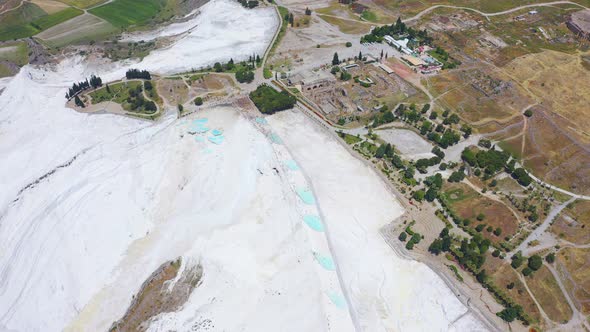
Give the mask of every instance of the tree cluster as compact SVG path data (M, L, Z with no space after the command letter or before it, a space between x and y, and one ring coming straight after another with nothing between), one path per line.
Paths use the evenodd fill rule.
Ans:
M126 78L129 79L140 79L151 80L151 76L149 72L146 70L131 69L126 72Z
M249 95L250 98L257 107L262 113L271 114L280 111L292 108L296 102L296 98L285 91L278 92L274 89L266 84L261 84L263 85L258 86L256 90L252 91Z
M398 35L406 35L411 40L417 39L420 45L429 45L433 42L433 38L429 36L426 30L416 30L408 26L400 20L399 16L395 24L376 27L370 32L371 33L361 37L361 43L367 43L382 42L384 36L389 35L393 36Z
M68 100L72 98L82 91L92 88L94 89L98 87L102 86L102 80L99 76L91 75L90 80L89 79L73 84L64 97ZM81 101L79 102L83 105Z
M236 78L238 82L243 83L249 83L253 81L254 77L254 72L245 68L240 68L236 73Z
M259 1L255 0L238 0L238 1L243 7L251 9L256 7L259 5Z

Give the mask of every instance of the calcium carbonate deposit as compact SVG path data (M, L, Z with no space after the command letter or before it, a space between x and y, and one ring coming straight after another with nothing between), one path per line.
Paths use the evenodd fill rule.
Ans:
M182 256L182 271L200 264L203 274L199 284L178 311L159 314L149 322L148 331L198 331L204 326L211 331L350 331L483 330L434 272L422 264L398 258L379 235L379 228L404 212L373 171L356 159L304 115L290 111L265 118L249 119L231 106L215 107L178 120L174 111L154 123L110 114L81 114L65 107L63 95L70 84L96 72L107 80L120 78L130 66L168 74L264 52L279 22L272 8L248 10L229 0L215 0L201 8L201 13L173 45L153 53L138 64L95 65L78 58L69 59L54 67L41 68L25 67L14 79L1 81L0 110L0 284L0 331L104 331L123 316L144 281L162 264Z

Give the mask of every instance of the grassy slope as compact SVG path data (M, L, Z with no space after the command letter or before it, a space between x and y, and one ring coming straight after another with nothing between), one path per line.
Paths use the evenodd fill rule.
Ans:
M28 60L28 48L26 42L20 42L16 43L12 43L7 45L2 46L8 47L12 47L16 46L17 47L14 51L8 52L2 52L0 47L0 60L4 60L12 62L21 66L27 64Z
M32 36L39 31L29 24L30 22L43 16L48 15L39 6L27 2L16 10L8 12L0 16L0 41L4 41Z
M75 8L70 7L55 13L49 15L38 6L27 2L22 5L19 9L6 13L0 17L0 41L10 40L14 39L30 37L46 29L58 24L66 21L83 13L83 11Z
M102 3L106 2L108 0L59 0L59 1L72 6L83 9L95 6Z
M44 30L77 16L83 14L83 10L70 7L63 10L53 14L42 17L32 22L31 25L36 28L40 28L40 31Z
M113 2L90 10L91 13L106 20L115 26L122 28L133 25L141 25L146 23L157 15L161 8L162 0L115 0Z

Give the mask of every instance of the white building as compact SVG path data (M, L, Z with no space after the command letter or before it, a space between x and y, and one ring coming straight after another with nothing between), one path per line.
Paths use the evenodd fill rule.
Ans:
M387 35L383 37L387 43L393 46L398 49L402 48L401 49L402 52L408 55L410 55L414 52L406 46L409 44L409 39L405 38L402 40L397 40L392 37L388 35Z

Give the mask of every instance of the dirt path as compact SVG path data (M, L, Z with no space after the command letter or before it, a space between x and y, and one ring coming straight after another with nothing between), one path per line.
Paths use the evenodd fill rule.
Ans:
M8 12L16 10L22 6L25 2L29 2L24 0L20 2L18 6L8 9L4 10L5 11L0 12L0 15L4 14Z
M408 22L420 19L421 17L438 8L448 8L465 10L472 11L486 17L489 21L489 17L497 16L507 14L527 8L541 7L554 6L554 5L567 4L575 5L585 9L589 9L588 8L578 3L570 1L554 1L550 2L533 4L519 6L508 10L492 13L486 13L476 9L468 7L457 6L447 5L438 5L432 6L422 11L416 15L410 18L404 19L403 22Z
M582 325L586 330L586 331L590 330L590 326L587 321L585 316L578 310L575 304L562 281L560 275L554 267L549 264L544 264L553 275L556 281L568 304L571 308L573 313L572 318L567 324L559 326L561 329L575 331Z

